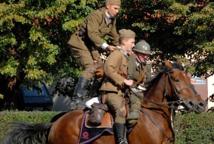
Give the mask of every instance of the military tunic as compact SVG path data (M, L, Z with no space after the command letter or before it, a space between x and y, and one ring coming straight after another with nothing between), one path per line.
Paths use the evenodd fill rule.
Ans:
M139 63L137 60L136 55L133 54L129 56L128 61L128 75L130 79L134 80L135 84L134 82L134 85L137 85L143 82L145 78L145 73L144 68L145 70L145 65L143 63Z
M124 84L124 79L128 78L127 77L127 70L128 62L127 55L121 50L116 50L110 54L106 61L104 65L104 72L106 76L104 81L100 89L101 91L105 93L103 96L104 98L105 96L105 103L110 107L114 114L116 123L120 123L124 124L126 120L125 118L126 114L125 105L125 101L123 92Z
M133 87L138 87L136 86L144 82L145 78L145 64L141 63L137 61L137 58L135 54L133 54L129 56L128 63L128 77L133 80L134 80L134 84ZM130 100L129 109L129 114L133 112L135 112L135 118L132 117L128 115L127 119L129 124L133 124L136 123L139 116L141 105L141 99L143 98L143 94L142 92L138 93L130 91L129 96L129 102Z
M119 36L116 29L116 19L111 19L107 18L106 14L106 10L105 8L101 8L93 12L87 17L83 23L74 34L72 34L68 42L70 46L72 54L85 70L82 75L84 77L89 80L94 74L95 69L93 68L94 66L94 60L99 61L100 54L98 52L102 50L101 45L105 42L104 37L108 35L112 38L113 42L114 45L118 45L119 37Z

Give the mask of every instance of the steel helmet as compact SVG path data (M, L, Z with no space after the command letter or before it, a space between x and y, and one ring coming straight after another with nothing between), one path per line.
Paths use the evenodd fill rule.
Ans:
M136 44L134 48L133 47L133 51L140 53L145 54L151 55L151 51L150 46L145 40L142 40L137 43Z

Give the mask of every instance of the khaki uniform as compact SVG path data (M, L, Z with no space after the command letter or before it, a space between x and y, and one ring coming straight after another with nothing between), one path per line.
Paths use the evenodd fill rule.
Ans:
M110 54L104 65L104 72L106 76L104 81L100 89L103 93L104 91L103 99L104 97L104 103L106 103L114 113L115 121L115 123L120 123L124 124L126 120L125 100L124 97L123 91L124 87L124 79L127 78L127 72L128 60L126 54L124 54L123 50L116 50Z
M135 84L134 82L134 85L137 85L143 82L144 82L145 76L145 65L141 63L138 62L135 55L133 54L129 56L128 61L128 75L130 79L134 80Z
M83 78L89 79L93 77L96 67L93 60L100 61L100 51L102 51L101 45L105 42L105 36L109 35L112 40L114 45L118 45L119 36L116 29L116 20L115 18L111 20L111 19L107 18L106 14L105 13L105 8L101 8L93 12L86 18L84 22L78 29L74 34L72 34L68 42L70 46L72 54L76 59L82 66L84 70L82 74Z
M129 79L135 80L134 81L134 86L132 87L137 87L137 85L143 83L145 79L145 65L141 63L138 62L136 58L136 55L132 54L134 55L130 55L128 61L128 75ZM143 93L141 92L139 93L141 94L137 93L130 92L129 95L130 105L129 113L134 112L134 111L138 113L138 116L136 117L140 117L139 116L141 105L141 100L143 97ZM133 119L130 117L131 122L129 123L136 123L137 119ZM129 121L129 115L128 117L128 123Z

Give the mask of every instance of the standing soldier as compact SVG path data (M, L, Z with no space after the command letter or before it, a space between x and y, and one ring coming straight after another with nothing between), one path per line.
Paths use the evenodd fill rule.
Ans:
M124 86L132 86L133 82L133 80L129 80L128 77L128 56L129 52L131 52L135 44L135 34L132 30L123 29L119 31L120 39L119 41L120 43L116 50L110 54L106 61L104 65L104 70L105 76L104 81L100 89L103 94L102 97L103 102L107 104L111 111L113 115L115 123L114 124L114 128L115 136L117 144L127 144L126 131L126 125L125 127L126 119L126 110L125 105L124 92L126 87Z
M100 51L106 50L111 51L115 49L114 45L118 45L118 42L119 36L116 29L116 17L120 9L121 1L119 0L106 0L105 7L99 9L95 11L88 15L88 16L84 21L84 22L78 29L74 34L72 34L68 43L70 47L72 54L75 58L80 64L83 68L83 71L79 79L74 91L74 97L78 98L77 99L78 106L82 106L84 97L86 96L87 92L87 87L90 80L94 75L95 73L96 68L100 65L101 60L100 59ZM106 42L105 38L108 34L112 40L113 45L111 45Z
M144 84L146 79L150 79L149 74L150 76L150 73L147 67L146 63L150 54L151 54L150 47L150 45L144 40L142 40L138 42L133 49L133 54L129 56L128 71L128 77L133 80L134 80L134 83L129 94L130 105L129 113L127 118L128 124L133 125L136 123L140 115L141 101L143 97L143 91L136 88L140 85L143 89L144 88L143 84Z

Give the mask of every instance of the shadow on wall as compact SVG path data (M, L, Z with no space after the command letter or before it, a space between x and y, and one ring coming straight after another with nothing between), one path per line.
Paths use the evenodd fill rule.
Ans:
M53 106L52 110L55 111L69 111L71 108L71 99L74 89L76 80L74 78L70 77L63 77L65 78L61 78L57 83L54 90L53 95Z

